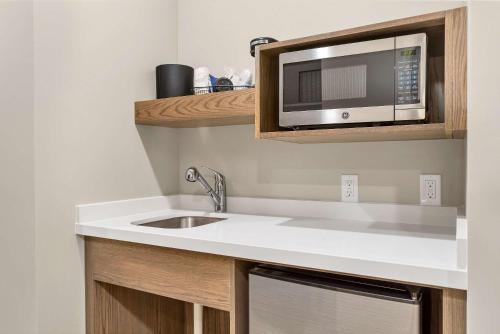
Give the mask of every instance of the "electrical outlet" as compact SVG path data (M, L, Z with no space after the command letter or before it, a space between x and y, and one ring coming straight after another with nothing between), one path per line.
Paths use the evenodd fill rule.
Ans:
M342 175L341 178L341 192L342 190L341 198L343 202L358 202L358 175Z
M422 205L437 205L437 206L441 205L441 175L420 175L420 201Z

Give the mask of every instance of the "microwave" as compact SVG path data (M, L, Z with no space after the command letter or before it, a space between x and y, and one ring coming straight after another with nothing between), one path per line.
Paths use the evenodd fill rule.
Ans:
M279 54L279 126L294 128L322 127L343 124L407 121L420 121L426 119L426 77L427 37L425 33L415 34L304 50Z

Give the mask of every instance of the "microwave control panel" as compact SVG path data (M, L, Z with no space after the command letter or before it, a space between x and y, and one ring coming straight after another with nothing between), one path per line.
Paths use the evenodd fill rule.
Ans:
M396 49L396 105L411 104L416 104L420 103L419 85L420 75L420 47L411 47L407 48Z

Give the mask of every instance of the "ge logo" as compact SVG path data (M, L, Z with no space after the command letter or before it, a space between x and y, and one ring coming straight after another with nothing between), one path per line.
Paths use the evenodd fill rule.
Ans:
M350 115L349 112L343 112L341 116L343 119L348 119Z

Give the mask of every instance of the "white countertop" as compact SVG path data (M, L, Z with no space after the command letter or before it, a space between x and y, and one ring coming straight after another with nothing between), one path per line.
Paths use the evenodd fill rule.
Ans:
M209 212L210 203L202 196L177 195L77 206L76 234L222 255L258 261L275 263L408 282L425 285L463 289L467 289L466 250L466 221L462 218L457 220L457 210L453 208L426 207L402 205L325 202L267 199L235 198L228 199L228 209L234 212L255 212L262 215L227 213L222 214ZM226 220L194 228L182 229L164 229L134 225L133 222L156 217L171 217L188 215L222 217ZM289 214L278 216L281 211Z

